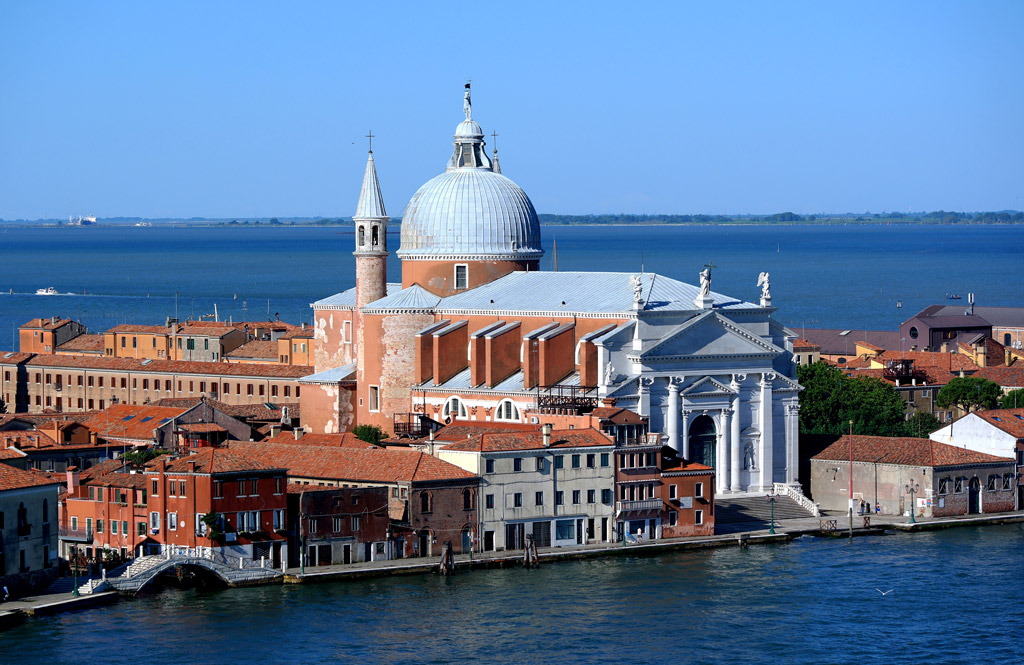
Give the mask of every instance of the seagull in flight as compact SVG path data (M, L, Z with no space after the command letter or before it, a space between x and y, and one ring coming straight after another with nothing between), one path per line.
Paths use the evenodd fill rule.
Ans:
M894 590L892 589L891 589L887 591L883 591L879 589L876 588L876 592L877 591L882 595L884 596L892 592Z

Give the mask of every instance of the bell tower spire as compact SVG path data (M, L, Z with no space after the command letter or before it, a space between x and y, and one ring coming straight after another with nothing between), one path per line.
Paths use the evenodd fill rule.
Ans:
M367 134L370 143L362 187L353 221L355 226L356 288L357 308L384 297L386 293L387 229L387 215L381 193L372 150L372 140L373 136L372 131Z

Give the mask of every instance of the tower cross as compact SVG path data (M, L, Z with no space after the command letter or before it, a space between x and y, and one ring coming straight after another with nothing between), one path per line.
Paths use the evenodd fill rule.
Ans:
M372 131L371 129L366 137L369 139L369 150L372 154L372 138L374 138L374 134L373 136Z
M493 131L491 135L493 139L493 147L496 151L496 140L499 135L496 131Z
M709 262L703 266L709 270L709 272L714 268L715 268L719 267L715 265L709 260Z

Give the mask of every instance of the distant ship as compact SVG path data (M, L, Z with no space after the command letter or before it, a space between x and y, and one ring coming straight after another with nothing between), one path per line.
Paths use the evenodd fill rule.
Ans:
M44 288L38 289L37 288L36 295L59 295L59 292L53 287Z
M96 224L97 220L95 216L89 215L91 216L80 217L70 216L68 224L70 226L87 226Z

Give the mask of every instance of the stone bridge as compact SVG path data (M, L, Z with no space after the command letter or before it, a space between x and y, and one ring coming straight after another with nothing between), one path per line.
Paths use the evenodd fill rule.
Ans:
M231 558L219 560L189 552L184 554L168 554L139 557L127 565L114 571L104 579L90 581L80 588L80 593L92 593L111 589L126 594L135 594L152 581L161 573L178 566L186 566L200 568L210 572L229 586L243 586L265 584L282 576L282 572L263 566L261 562L247 559Z

